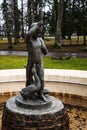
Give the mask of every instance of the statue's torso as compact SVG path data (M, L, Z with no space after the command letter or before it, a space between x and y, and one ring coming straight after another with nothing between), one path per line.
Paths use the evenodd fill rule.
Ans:
M42 44L40 38L35 39L37 40L30 39L29 45L30 44L28 51L29 49L29 58L32 62L37 63L41 63L42 61L42 57L41 44Z

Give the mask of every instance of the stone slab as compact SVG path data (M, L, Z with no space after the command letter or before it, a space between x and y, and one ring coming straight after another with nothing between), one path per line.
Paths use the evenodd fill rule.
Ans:
M45 80L47 81L51 80L52 81L60 81L71 82L80 83L87 84L87 71L77 70L73 70L57 69L44 69L45 73ZM0 82L4 82L19 81L25 81L26 79L26 70L24 69L10 69L8 70L0 70Z

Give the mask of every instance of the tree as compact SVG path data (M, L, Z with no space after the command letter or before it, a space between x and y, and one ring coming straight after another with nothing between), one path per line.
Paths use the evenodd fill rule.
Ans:
M58 11L58 7L57 0L53 0L53 3L49 3L51 2L48 3L52 5L52 11L51 9L52 14L50 24L50 31L52 35L55 35L55 32L57 23Z
M60 0L58 4L57 2L58 6L58 12L57 23L56 30L55 43L56 48L57 47L61 47L61 43L62 35L61 26L62 28L62 23L63 9L63 0Z
M19 34L20 25L19 20L19 15L18 4L18 0L13 0L14 6L14 44L16 45L19 41L18 42Z
M21 19L22 31L22 36L24 39L24 21L23 18L24 20L23 11L23 0L21 0Z
M34 0L28 0L27 3L27 11L28 23L28 28L30 28L30 26L34 21L34 13L33 6Z
M8 2L9 1L3 0L2 7L3 15L5 22L6 31L8 40L8 48L12 48L13 47L12 42L11 34L12 26L11 22L12 23L11 15Z
M84 39L83 44L86 45L86 41L87 29L87 0L81 0L82 6L82 16L83 20L82 18L83 31L83 37Z

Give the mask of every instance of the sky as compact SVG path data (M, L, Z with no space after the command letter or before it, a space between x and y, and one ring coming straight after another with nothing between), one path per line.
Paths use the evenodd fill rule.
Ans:
M2 15L2 11L0 9L0 25L2 25L4 21ZM18 0L18 6L20 9L21 1L21 0ZM45 9L46 12L48 10L48 6L45 6L44 10ZM24 0L24 4L28 5L27 4L27 0ZM1 3L4 1L2 0L0 0L0 5L1 7ZM26 8L27 7L23 8L26 9Z
M3 1L4 0L0 0L0 5Z
M18 0L18 5L20 8L21 1L22 0ZM0 5L1 7L1 3L4 1L2 0L0 0ZM27 0L24 0L24 3L27 3Z
M2 11L0 9L0 25L2 25L4 21L2 15ZM18 5L20 9L21 1L22 0L18 0ZM2 4L3 0L0 0L0 8L1 6L1 2ZM24 4L27 3L27 0L24 0Z
M0 0L0 5L3 1L4 0ZM27 2L27 0L24 0L24 2ZM19 3L22 1L18 0Z
M3 20L2 15L2 11L0 9L0 25L2 25L4 21ZM0 8L1 6L1 2L2 4L3 0L0 0Z

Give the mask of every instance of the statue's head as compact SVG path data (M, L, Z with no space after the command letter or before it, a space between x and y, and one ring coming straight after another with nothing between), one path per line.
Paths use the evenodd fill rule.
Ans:
M44 27L40 26L39 28L39 25L33 37L38 38L36 37L41 37L42 33L42 28ZM35 22L31 24L30 29L37 25L38 23L39 22Z

